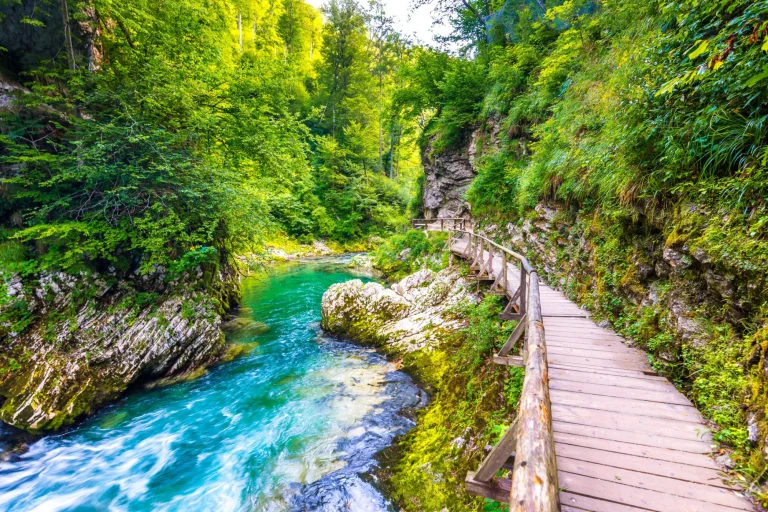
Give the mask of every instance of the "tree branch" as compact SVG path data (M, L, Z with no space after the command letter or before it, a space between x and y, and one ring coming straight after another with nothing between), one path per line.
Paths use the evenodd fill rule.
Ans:
M462 4L476 17L481 24L482 24L483 28L485 27L485 20L475 8L470 4L469 4L467 0L461 0Z

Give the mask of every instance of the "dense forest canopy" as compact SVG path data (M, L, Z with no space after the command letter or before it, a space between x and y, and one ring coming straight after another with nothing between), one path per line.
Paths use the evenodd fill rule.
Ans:
M546 196L632 219L658 216L689 200L723 210L739 244L715 243L724 233L712 233L714 250L749 263L745 248L766 259L761 239L765 215L767 46L765 2L683 0L671 2L568 0L416 0L413 5L431 5L437 21L452 27L451 52L415 46L396 31L380 3L361 4L353 0L329 0L322 13L300 0L135 1L85 0L77 2L4 0L4 27L15 27L3 41L3 73L27 88L15 107L2 110L1 254L4 265L28 272L50 267L74 269L86 263L146 271L156 264L188 265L223 254L257 253L265 239L288 236L307 241L321 237L341 242L389 233L402 224L419 170L418 141L432 153L461 146L473 129L492 120L503 134L497 151L486 151L476 163L479 175L468 195L475 212L490 216L521 215ZM53 52L36 36L54 33ZM38 41L19 51L17 41Z
M378 2L362 5L352 0L330 0L322 13L301 0L68 1L20 2L5 0L3 24L10 29L4 49L3 78L27 86L15 106L1 111L0 260L13 271L34 272L42 268L76 270L84 265L146 271L158 265L187 268L228 254L258 254L265 239L287 236L307 241L320 237L344 243L386 234L401 224L419 164L413 122L391 107L400 68L415 56L417 50L397 33ZM53 50L12 47L18 34L39 41L51 38Z

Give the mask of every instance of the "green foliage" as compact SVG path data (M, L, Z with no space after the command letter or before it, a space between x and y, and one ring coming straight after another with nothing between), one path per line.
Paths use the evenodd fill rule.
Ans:
M514 326L511 322L500 324L498 316L502 309L500 297L488 296L479 305L465 304L456 309L455 314L468 319L467 328L447 337L436 350L414 352L406 356L404 364L425 382L426 387L437 390L434 398L413 429L406 434L395 449L402 454L387 481L391 493L403 510L413 511L436 510L498 510L489 502L466 494L463 490L463 481L467 471L476 466L482 458L484 444L495 442L509 426L519 394L521 372L509 370L493 364L490 357L493 350L501 347Z
M374 267L382 271L390 280L399 280L424 267L434 270L441 270L446 264L446 255L442 253L448 236L444 233L430 233L429 237L423 230L410 230L403 234L393 235L377 248L373 255Z
M706 347L686 347L684 357L688 373L695 376L690 394L698 408L721 428L714 436L718 440L741 449L748 448L746 419L742 405L747 400L749 391L749 380L740 361L744 360L749 356L751 340L737 339L729 326L722 326L710 332L710 339Z
M479 61L453 58L439 52L422 50L417 52L416 58L401 70L403 83L406 87L396 92L393 99L394 107L408 113L412 117L428 114L432 117L423 136L434 137L431 145L432 149L439 152L463 142L471 126L478 121L482 108L482 103L486 90L486 69Z
M343 244L393 232L405 222L405 210L418 168L410 165L418 153L412 136L414 121L389 111L398 65L410 58L411 47L393 31L384 16L369 17L366 7L353 0L330 1L325 24L318 11L301 0L260 1L146 0L99 0L82 11L99 13L89 20L74 2L69 9L73 17L97 33L95 62L76 44L49 61L32 54L27 61L39 62L19 77L32 92L20 96L17 108L0 110L0 262L4 271L31 273L44 269L116 268L121 271L147 273L163 265L174 275L240 254L260 253L265 239L286 234L306 242L322 236ZM24 30L48 30L39 21ZM375 27L377 40L368 39Z
M438 136L433 146L438 152L448 147L454 146L464 141L467 128L477 122L481 109L481 103L485 93L485 69L477 61L457 60L452 61L440 84L441 96L447 100L438 110L433 130Z

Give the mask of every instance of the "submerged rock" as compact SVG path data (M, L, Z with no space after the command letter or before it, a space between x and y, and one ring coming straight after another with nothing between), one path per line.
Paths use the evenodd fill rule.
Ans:
M195 373L225 354L225 342L220 326L222 313L236 297L238 291L235 274L224 271L213 277L219 288L215 291L196 290L187 283L161 284L162 279L122 279L92 274L47 274L21 288L13 277L6 286L6 295L14 299L0 304L0 318L17 318L17 322L5 321L0 326L0 335L6 338L0 347L0 420L10 425L32 431L53 430L70 424L116 398L134 383L173 378ZM22 308L21 314L12 308Z
M394 284L389 288L377 283L364 284L359 280L353 280L331 286L322 298L322 327L330 333L348 336L359 341L381 345L392 352L405 353L431 346L438 341L441 331L459 329L465 321L452 314L452 308L463 301L478 301L471 289L470 282L459 275L457 268L449 268L436 273L430 270L422 270Z
M265 332L269 330L268 326L261 322L259 322L247 317L235 317L222 324L222 328L226 331L237 331L248 330L255 334Z
M370 277L379 277L382 275L380 271L374 267L373 257L369 254L355 254L350 260L347 266L355 275Z

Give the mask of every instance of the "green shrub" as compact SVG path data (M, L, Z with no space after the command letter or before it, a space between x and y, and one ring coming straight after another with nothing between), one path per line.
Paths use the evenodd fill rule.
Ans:
M428 234L421 230L410 230L405 233L394 235L385 241L373 254L374 266L383 272L386 277L393 280L398 280L422 268L429 268L433 270L439 270L445 267L447 263L447 255L443 250L447 240L447 233L433 232Z

